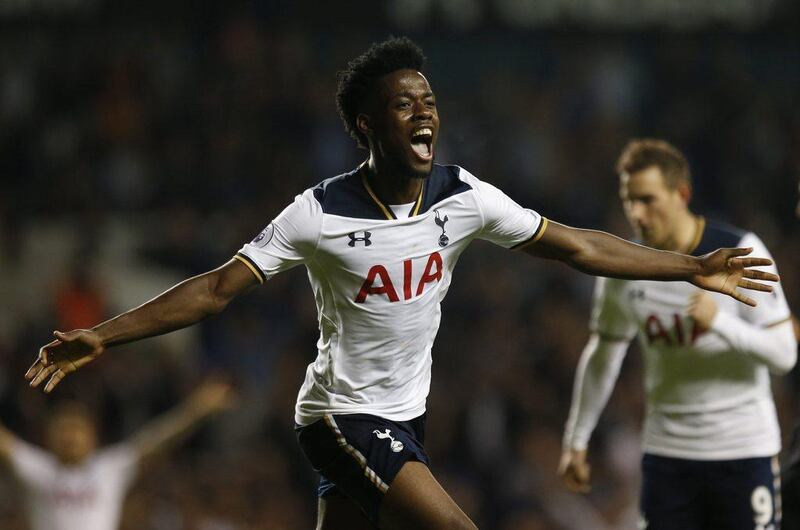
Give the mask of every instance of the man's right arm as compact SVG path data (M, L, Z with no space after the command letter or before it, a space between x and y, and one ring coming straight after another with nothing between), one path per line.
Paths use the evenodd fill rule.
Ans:
M16 441L16 436L3 425L0 423L0 460L8 463L11 459L11 455L13 450L13 446Z
M235 298L258 284L259 280L251 269L238 259L232 259L224 265L216 269L183 281L146 303L98 325L89 330L58 331L54 333L56 340L42 347L37 359L25 375L34 388L47 379L44 391L49 392L68 374L97 358L109 347L163 334L189 326L221 311Z
M585 492L589 491L590 469L586 459L586 455L589 439L614 388L629 342L624 340L602 338L598 333L593 333L583 351L576 370L570 414L566 426L563 442L562 458L559 467L559 472L568 488L577 492Z

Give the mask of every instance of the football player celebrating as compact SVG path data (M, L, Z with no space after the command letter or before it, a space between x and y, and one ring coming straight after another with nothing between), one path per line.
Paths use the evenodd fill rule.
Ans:
M519 206L501 191L459 167L434 164L440 121L434 94L423 72L424 55L410 39L396 38L374 45L340 72L337 103L345 128L369 155L362 165L305 191L234 257L220 268L185 281L143 305L88 330L56 332L56 340L43 347L27 375L34 387L46 381L45 391L50 391L66 375L94 359L109 347L182 328L223 310L235 297L284 270L303 264L307 269L317 305L320 335L316 360L309 365L297 400L295 420L299 442L312 465L320 473L318 529L471 529L476 527L432 476L424 448L425 412L431 374L431 348L440 323L440 304L448 290L456 260L476 237L535 255L559 260L590 274L636 279L684 280L752 305L756 302L738 289L771 290L758 280L776 281L776 275L750 268L771 263L768 259L744 257L751 249L727 249L696 257L645 248L602 232L575 229L548 221L536 212Z
M567 486L576 491L588 491L590 475L586 454L589 438L610 395L630 341L637 335L644 355L646 410L643 446L641 503L642 527L651 530L773 530L780 518L777 457L782 439L770 387L770 373L784 375L796 364L796 349L789 309L779 284L770 295L757 293L758 307L750 307L686 283L667 283L601 278L597 283L590 325L591 335L576 372L571 410L564 437L564 449L560 469ZM619 157L620 194L625 212L639 240L652 247L700 256L719 246L744 246L754 248L758 255L770 255L757 235L702 218L688 209L692 188L688 164L683 154L665 141L647 139L631 141Z
M89 411L79 403L63 403L49 419L46 431L46 450L26 443L0 424L0 458L8 463L23 489L30 527L34 530L115 530L118 526L125 496L143 463L169 448L198 425L204 419L230 406L234 398L230 386L219 381L207 381L194 390L184 403L144 427L130 439L108 447L97 449L96 425Z

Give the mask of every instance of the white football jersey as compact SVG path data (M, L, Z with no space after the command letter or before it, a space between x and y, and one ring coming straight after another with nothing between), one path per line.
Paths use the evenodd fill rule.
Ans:
M305 426L327 414L367 413L398 421L409 420L424 413L431 377L431 348L440 324L440 304L448 290L454 266L462 252L474 238L485 239L508 248L536 240L544 231L547 221L531 210L524 209L492 185L481 181L460 167L435 165L408 217L400 218L377 198L360 169L328 180L300 195L250 243L245 245L237 255L263 281L298 264L305 264L316 301L320 331L316 359L309 367L297 401L295 422Z
M670 457L701 460L733 459L776 455L780 450L780 432L770 386L770 376L767 366L732 348L726 340L714 331L700 332L686 310L690 296L699 289L685 282L630 281L602 278L597 283L590 327L602 337L629 341L637 334L644 357L646 412L643 442L645 452ZM747 292L759 302L755 309L719 293L711 293L721 312L732 314L753 325L765 327L788 320L790 312L780 285L775 285L773 293ZM721 247L753 247L753 256L771 257L758 236L716 223L708 223L693 255L701 255ZM765 270L777 271L773 265Z
M62 464L51 454L17 439L11 448L11 464L15 474L25 490L25 502L32 530L114 530L118 528L125 495L136 474L138 456L132 448L126 445L120 445L100 450L80 465L68 466Z

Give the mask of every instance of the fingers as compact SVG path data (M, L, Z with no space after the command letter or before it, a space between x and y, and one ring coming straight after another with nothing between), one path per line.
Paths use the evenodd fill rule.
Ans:
M759 270L749 269L745 269L743 272L743 276L747 278L775 282L779 281L780 279L778 275L768 272Z
M33 379L42 369L44 367L44 363L38 358L30 367L25 374L25 379L29 381Z
M767 258L738 258L736 259L730 259L729 262L747 268L751 267L770 266L773 264L773 261Z
M754 250L751 246L746 248L739 248L725 249L728 254L732 257L745 256L749 254Z
M33 378L30 383L30 387L38 387L45 379L49 377L58 370L57 365L47 365L42 368Z
M757 304L755 300L747 296L743 295L740 291L736 290L732 290L730 293L726 293L735 299L747 305L756 308Z
M739 287L752 290L764 292L772 292L773 288L772 286L749 280L743 278L739 280L738 285Z
M569 465L565 470L562 476L565 486L571 491L577 493L588 493L591 489L588 479L588 474L586 470L580 469L573 465Z
M58 369L52 375L47 383L44 388L44 393L50 393L66 375L66 373L60 369Z

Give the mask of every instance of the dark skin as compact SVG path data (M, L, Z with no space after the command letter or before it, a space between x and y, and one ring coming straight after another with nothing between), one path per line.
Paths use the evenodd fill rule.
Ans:
M186 280L148 302L91 329L55 333L56 340L42 347L38 357L25 376L35 388L46 381L45 392L50 392L65 376L95 359L109 347L180 329L220 312L236 297L253 288L258 282L253 272L234 258L220 268ZM754 302L740 292L739 288L770 291L770 287L755 280L777 281L777 276L750 268L771 264L769 259L743 258L750 249L723 249L699 258L639 246L603 232L577 229L549 221L540 239L525 246L524 251L534 256L557 260L585 273L619 278L688 281L704 289L722 292L752 306ZM357 119L357 126L367 139L370 155L364 167L370 184L385 204L404 204L414 201L433 166L433 155L439 128L439 119L432 90L422 74L413 70L400 70L382 77L374 96L367 101ZM381 505L380 526L384 529L473 529L477 528L444 490L424 464L408 461L395 478ZM317 530L351 530L372 527L349 499L333 497L321 500ZM420 137L414 136L421 131L426 133Z
M385 76L379 81L375 96L366 102L364 111L357 116L357 128L367 139L370 156L366 164L370 185L385 204L406 204L416 200L424 181L432 170L435 146L439 129L439 118L434 95L426 79L421 73L406 68ZM430 156L426 159L417 155L411 146L414 131L429 128L432 132L430 139Z

